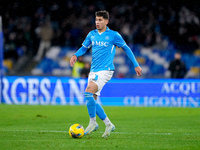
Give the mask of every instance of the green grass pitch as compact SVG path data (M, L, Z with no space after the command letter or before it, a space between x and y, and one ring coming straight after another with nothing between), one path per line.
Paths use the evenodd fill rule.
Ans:
M91 150L112 150L116 149L123 150L131 150L136 149L140 150L157 149L157 150L164 149L178 149L182 150L187 149L194 150L192 149L200 150L200 108L167 108L159 107L161 108L151 107L113 107L103 106L111 121L115 124L116 129L109 137L105 139L101 137L105 129L104 123L98 118L97 119L99 126L99 130L92 133L91 134L80 139L71 139L68 132L70 126L75 123L83 124L84 128L88 125L89 119L86 106L63 106L19 105L10 105L0 104L0 149L3 150L75 150L79 149L84 150L84 149Z

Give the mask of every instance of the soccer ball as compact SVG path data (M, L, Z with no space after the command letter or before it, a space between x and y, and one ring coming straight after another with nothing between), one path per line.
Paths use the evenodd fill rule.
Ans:
M69 129L69 135L73 138L80 138L84 136L84 129L82 125L78 124L73 124Z

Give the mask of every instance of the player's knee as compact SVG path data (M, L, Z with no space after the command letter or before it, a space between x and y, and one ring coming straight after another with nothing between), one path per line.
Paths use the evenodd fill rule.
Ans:
M92 88L89 86L87 86L85 90L85 92L92 93L91 90L92 92Z
M91 81L90 81L87 87L86 88L85 92L93 93L93 94L98 91L98 85L95 83Z

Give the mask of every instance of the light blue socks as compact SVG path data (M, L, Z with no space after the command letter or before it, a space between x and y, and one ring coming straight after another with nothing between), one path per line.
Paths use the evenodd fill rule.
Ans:
M96 102L94 98L92 93L86 92L85 93L86 103L88 111L90 118L94 118L96 115Z
M100 104L96 103L96 113L98 117L102 120L103 120L107 117L104 110Z
M104 110L100 104L96 103L96 100L94 98L92 93L86 92L85 93L86 103L88 111L90 118L92 118L96 116L96 113L98 117L102 120L103 120L107 117L104 111Z

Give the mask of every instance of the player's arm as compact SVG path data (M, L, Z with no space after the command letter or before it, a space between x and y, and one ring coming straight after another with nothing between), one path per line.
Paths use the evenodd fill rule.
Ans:
M80 48L79 49L71 58L70 61L70 65L72 68L77 60L77 57L81 56L89 49L84 46L83 46Z
M116 32L115 38L115 42L114 44L120 48L120 47L125 51L129 58L133 63L135 68L136 74L139 76L141 76L142 72L142 70L137 61L133 53L126 43L118 32Z
M126 53L131 61L133 62L137 76L141 76L142 72L142 70L137 61L134 55L131 50L128 46L127 44L126 44L122 46L122 48Z
M70 61L70 65L72 68L77 60L77 57L82 56L91 46L91 40L90 39L91 33L89 33L83 43L81 48L79 48L77 52L71 57Z
M133 62L134 66L134 67L138 67L139 65L134 55L131 50L126 43L125 45L124 45L121 47L126 53L130 60Z

